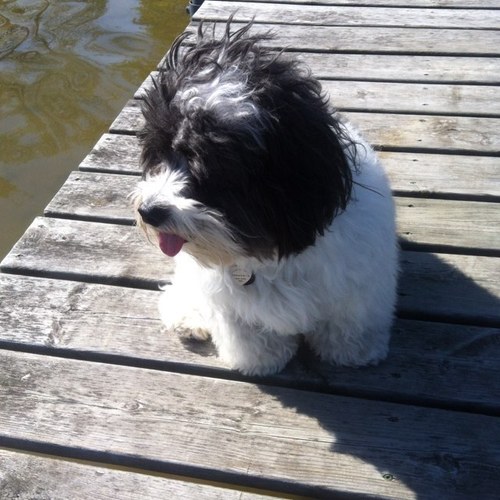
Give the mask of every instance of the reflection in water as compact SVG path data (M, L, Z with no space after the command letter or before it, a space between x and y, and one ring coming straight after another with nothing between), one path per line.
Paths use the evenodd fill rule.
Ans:
M162 56L175 36L184 28L188 21L185 11L186 0L86 0L78 1L44 0L12 0L2 2L0 9L0 160L0 257L7 252L35 215L40 214L44 207L63 182L70 170L77 168L79 162L106 129L124 104Z

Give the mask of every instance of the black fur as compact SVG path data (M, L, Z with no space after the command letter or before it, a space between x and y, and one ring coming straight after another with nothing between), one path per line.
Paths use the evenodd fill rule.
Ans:
M232 228L236 238L251 255L264 256L277 249L280 257L300 252L314 243L318 234L322 234L338 213L345 209L350 199L353 179L346 151L349 140L323 95L319 82L295 61L264 48L263 43L271 36L250 34L251 23L231 35L229 22L225 34L218 39L201 25L195 45L189 45L184 34L175 41L152 88L145 97L143 109L146 124L140 135L143 147L142 158L145 173L153 173L161 161L173 168L177 165L187 165L190 177L188 196L222 213ZM245 77L252 101L259 111L258 115L239 121L202 108L186 113L174 98L180 90L206 83L236 67Z

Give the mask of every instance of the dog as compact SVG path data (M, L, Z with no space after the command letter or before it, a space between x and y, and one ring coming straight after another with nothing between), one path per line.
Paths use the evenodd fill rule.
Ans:
M270 375L283 369L295 353L302 338L323 361L342 366L359 366L377 363L387 355L396 296L398 249L393 201L388 179L374 152L352 125L342 120L331 107L318 82L299 61L264 47L272 34L253 34L252 22L233 32L229 22L219 37L202 23L193 42L186 33L176 39L143 102L144 127L140 133L143 174L133 198L138 223L167 256L175 259L175 273L170 286L165 287L160 300L160 315L168 329L202 340L212 339L224 364L247 375Z

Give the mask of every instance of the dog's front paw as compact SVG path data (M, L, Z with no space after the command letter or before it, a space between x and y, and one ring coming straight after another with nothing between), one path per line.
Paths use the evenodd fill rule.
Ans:
M184 339L194 339L202 341L206 341L211 337L209 329L204 324L203 316L196 311L187 312L183 314L174 314L163 311L161 315L162 320L168 331L174 332Z
M181 337L185 339L193 339L201 341L208 341L211 335L209 330L205 328L200 326L191 325L186 321L180 322L182 323L171 325L169 328L170 331L173 331Z

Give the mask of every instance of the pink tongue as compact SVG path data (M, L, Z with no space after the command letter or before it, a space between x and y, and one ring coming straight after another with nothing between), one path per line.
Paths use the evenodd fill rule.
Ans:
M162 252L171 257L173 257L179 253L185 241L184 239L177 235L173 234L163 233L159 233L159 245Z

